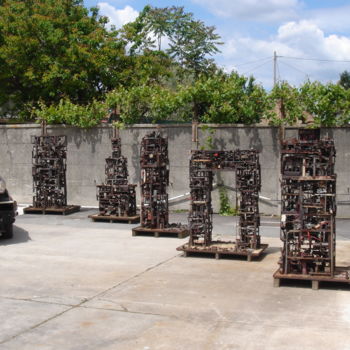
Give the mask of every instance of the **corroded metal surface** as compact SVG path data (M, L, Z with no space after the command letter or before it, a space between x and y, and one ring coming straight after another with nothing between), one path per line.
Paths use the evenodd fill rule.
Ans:
M168 143L166 138L161 137L160 132L153 132L143 137L141 144L140 156L141 176L141 226L149 228L167 228L169 224L168 199L167 188L169 181Z
M336 209L336 175L334 171L336 153L333 139L320 139L320 130L300 130L298 139L283 140L281 154L281 170L282 174L281 191L281 239L283 243L282 255L279 262L280 268L278 273L283 274L334 276L335 266L335 245L336 229L335 225Z
M34 191L33 202L33 207L37 208L62 207L67 205L66 176L66 163L67 147L66 136L51 136L43 135L41 136L32 136L32 145L33 143L32 157L33 193Z
M141 178L141 226L133 229L133 235L146 234L151 232L155 237L174 235L180 238L187 236L188 230L186 225L174 223L169 224L169 215L167 187L169 183L169 170L168 147L168 139L162 137L159 132L151 132L142 139L140 154Z
M238 237L235 244L235 250L260 249L260 236L259 231L260 221L258 201L261 184L261 178L258 152L254 150L218 151L200 151L196 150L191 152L190 165L191 208L189 216L190 239L189 246L201 245L208 246L212 245L212 231L213 227L212 218L212 203L211 192L213 188L213 171L218 170L230 170L236 172L236 188L239 194L239 228Z
M97 186L97 198L99 202L99 216L131 217L136 215L136 190L135 192L136 185L132 184L128 184L127 158L121 155L121 141L119 137L113 137L111 141L112 147L112 153L111 157L106 158L105 171L105 183Z

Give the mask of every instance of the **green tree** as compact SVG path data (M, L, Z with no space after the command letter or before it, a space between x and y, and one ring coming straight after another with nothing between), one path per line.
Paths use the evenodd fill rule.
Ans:
M123 29L123 37L130 46L130 54L142 53L146 50L156 49L161 51L162 45L162 40L168 40L168 46L162 50L171 57L183 68L192 72L197 76L201 73L205 72L213 65L213 61L208 58L219 51L218 46L221 44L219 35L215 33L215 27L207 26L201 20L195 20L192 13L186 13L183 7L172 7L158 8L150 6L146 6L135 21L125 25Z
M105 92L110 90L120 83L120 73L127 63L124 53L124 42L117 37L117 33L106 29L107 18L98 15L98 11L95 7L89 12L83 5L83 0L45 0L37 1L3 0L0 9L0 105L11 99L18 110L25 109L26 105L34 106L40 100L46 104L58 103L63 98L69 98L71 102L79 104L91 103L93 99L101 97Z
M320 126L328 126L343 125L349 123L350 119L350 91L340 85L331 83L323 84L317 81L313 82L308 81L300 87L300 93L301 93L305 110L313 116L315 121L315 125Z
M218 72L209 76L200 76L198 80L191 85L179 87L178 99L183 102L182 119L187 120L192 120L194 114L197 121L208 123L240 123L249 124L258 122L267 115L269 100L265 91L261 86L255 83L252 77L248 78L235 73L227 74L222 72Z
M340 78L339 83L342 87L346 89L350 89L350 73L346 70L340 74Z
M195 20L191 18L183 23L175 21L175 24L173 33L170 37L170 48L167 50L171 57L175 58L184 69L188 71L193 72L196 78L201 74L206 74L208 71L213 72L216 68L213 60L207 57L219 52L218 45L223 44L219 41L220 36L215 33L215 27L211 26L206 26L201 20Z
M118 108L120 112L120 119L122 123L129 124L143 122L156 122L168 120L176 117L175 114L181 106L181 104L177 98L176 93L158 84L151 86L144 84L143 85L133 86L126 88L119 88L111 92L106 95L106 104L111 110Z
M293 125L299 121L305 121L304 115L305 109L303 98L300 91L297 87L292 86L286 82L280 82L282 83L276 84L269 95L269 99L271 100L271 107L275 110L271 115L271 120L272 124L277 125Z
M209 77L202 76L192 84L179 86L175 90L159 84L151 85L146 84L124 88L119 88L107 94L106 104L109 109L119 108L121 120L125 123L148 122L157 122L166 120L189 121L193 120L194 107L196 105L200 122L209 123L243 123L247 124L256 123L266 116L269 110L269 100L265 91L261 86L254 83L254 79L240 76L235 73L229 75L221 71Z

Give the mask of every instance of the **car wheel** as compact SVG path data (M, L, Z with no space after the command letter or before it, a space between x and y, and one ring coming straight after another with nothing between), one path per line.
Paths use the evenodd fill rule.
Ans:
M4 232L1 237L1 238L5 239L9 239L13 238L13 226L12 224L8 224L6 227L6 228Z

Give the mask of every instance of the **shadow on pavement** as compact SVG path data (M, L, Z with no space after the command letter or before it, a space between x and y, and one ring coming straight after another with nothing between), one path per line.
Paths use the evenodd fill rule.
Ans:
M0 245L9 245L21 243L25 243L31 240L28 231L27 231L15 225L13 227L13 238L11 239L6 239L0 240Z

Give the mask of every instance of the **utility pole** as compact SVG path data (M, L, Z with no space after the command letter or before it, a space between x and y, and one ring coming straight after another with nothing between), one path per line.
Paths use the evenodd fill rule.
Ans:
M276 51L274 51L273 64L273 86L275 86L277 82L277 56Z
M277 105L276 105L279 110L279 114L282 120L282 122L279 128L279 133L280 143L282 143L285 138L285 125L284 127L285 111L283 105L283 98L281 98L277 103ZM274 51L273 62L273 87L275 87L277 83L277 56L278 58L276 51Z

